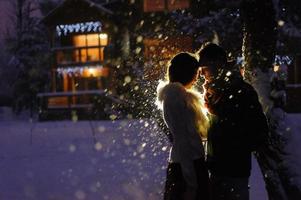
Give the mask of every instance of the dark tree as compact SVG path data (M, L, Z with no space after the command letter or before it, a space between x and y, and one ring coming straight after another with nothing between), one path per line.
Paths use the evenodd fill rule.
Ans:
M24 109L29 109L32 113L37 107L37 93L43 91L47 85L49 67L48 62L48 58L49 46L47 42L46 32L39 22L38 13L38 5L34 4L29 0L16 0L11 2L14 9L15 9L12 15L13 31L7 38L6 42L8 53L10 57L9 68L11 69L15 69L15 77L11 80L12 84L13 102L12 102L14 110L18 113Z

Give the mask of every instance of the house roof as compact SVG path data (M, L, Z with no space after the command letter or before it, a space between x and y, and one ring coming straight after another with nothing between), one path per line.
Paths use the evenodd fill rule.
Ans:
M65 0L40 21L48 26L54 26L60 24L66 24L85 21L91 21L96 20L100 18L108 19L109 16L113 15L112 11L100 5L89 0Z

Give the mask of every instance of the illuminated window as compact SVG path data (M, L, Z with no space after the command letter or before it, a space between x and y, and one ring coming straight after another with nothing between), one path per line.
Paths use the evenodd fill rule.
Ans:
M170 11L180 9L184 9L189 8L190 4L190 1L188 0L144 0L144 12L152 12L168 10Z
M108 45L108 35L105 33L102 33L98 34L93 34L77 35L73 37L73 43L75 47L88 47L86 48L79 48L81 49L74 51L74 55L76 62L98 61L103 61L104 59L104 47Z
M144 0L144 12L148 12L163 11L165 8L165 0Z
M98 46L99 44L99 39L100 41L99 34L90 34L88 35L87 36L87 46Z
M77 35L73 37L73 43L75 47L85 47L86 45L86 35Z
M100 44L102 46L107 46L108 44L108 35L104 33L100 33L102 34L99 34Z
M88 51L87 57L87 61L96 61L100 60L100 52L99 50L101 49L97 48L90 48L86 51ZM103 60L102 58L101 60Z
M104 33L100 33L102 34L93 34L81 35L77 35L73 37L73 43L75 47L84 47L99 46L99 45L103 46L107 46L108 42L108 35Z

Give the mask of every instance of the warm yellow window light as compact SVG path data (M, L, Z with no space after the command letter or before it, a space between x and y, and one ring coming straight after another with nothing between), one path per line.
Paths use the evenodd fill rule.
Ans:
M107 39L108 37L109 36L105 33L100 33L102 34L99 34L100 39Z
M94 76L93 77L97 75L97 70L94 68L89 68L88 71L90 76Z
M83 47L87 45L86 42L86 35L77 35L73 37L73 42L75 47Z
M99 39L97 34L88 34L87 37L87 46L98 46L99 40L98 42Z
M100 41L100 45L103 46L107 46L108 44L108 35L105 33L100 33L99 35Z
M73 39L74 46L78 47L93 46L98 46L100 41L100 45L103 46L107 46L108 44L108 34L104 33L99 33L101 34L90 34L84 35L86 34L78 35L74 36Z

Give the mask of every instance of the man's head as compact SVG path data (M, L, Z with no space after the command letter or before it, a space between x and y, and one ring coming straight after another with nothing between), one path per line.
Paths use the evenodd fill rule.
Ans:
M223 69L227 63L227 55L224 49L221 47L215 44L211 43L205 43L201 48L198 53L199 57L199 64L201 73L205 78L206 80L210 82L211 81L218 76L219 69Z
M198 73L199 65L197 60L192 54L184 52L185 53L180 53L173 57L168 68L168 77L170 82L178 82L185 86L190 86L196 81Z

